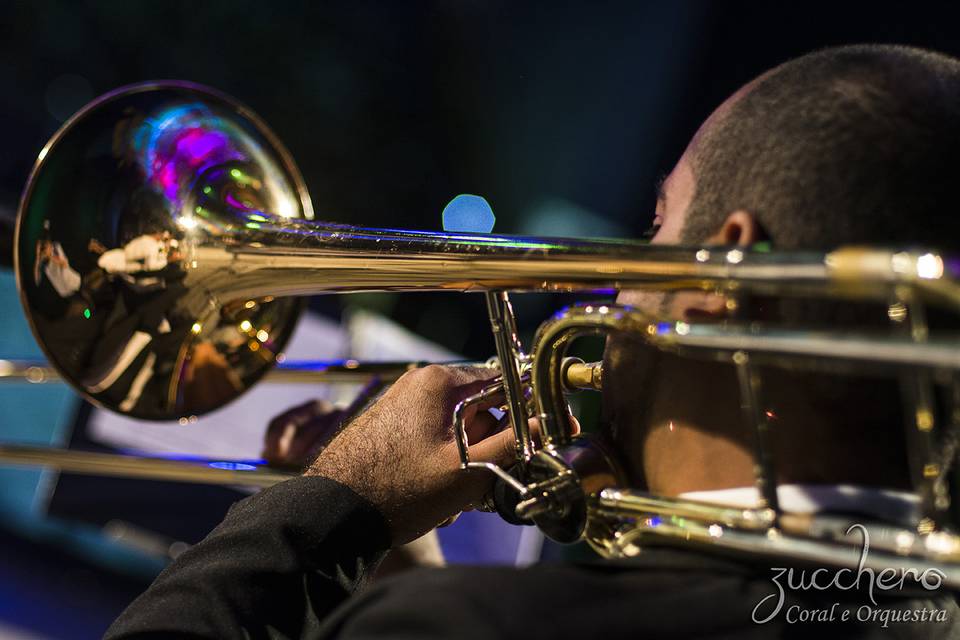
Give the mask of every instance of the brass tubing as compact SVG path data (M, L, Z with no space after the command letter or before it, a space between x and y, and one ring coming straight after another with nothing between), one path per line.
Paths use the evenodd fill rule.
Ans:
M387 383L393 382L406 372L430 364L425 362L360 362L353 360L337 360L335 361L288 361L276 366L266 373L263 381L280 384L305 383L332 384L361 384L375 376ZM36 384L50 382L61 382L62 378L56 369L43 361L0 359L0 382L26 382Z
M690 518L711 523L715 522L742 528L762 530L767 529L774 521L774 512L768 508L735 508L686 500L678 500L617 489L605 489L597 496L597 508L608 513L624 513L635 516L652 515L667 515L684 518Z
M643 330L649 318L635 309L614 305L587 305L564 309L542 324L534 341L531 381L536 393L537 410L545 444L559 446L569 443L571 437L566 422L567 411L564 390L576 385L577 381L588 381L588 388L593 388L595 380L599 381L599 364L571 363L564 358L566 350L577 337L588 334L595 335L618 331Z
M563 372L564 388L569 391L584 390L602 391L602 362L584 363L581 359L568 357L563 360Z
M289 361L276 366L265 375L265 382L280 384L314 383L323 384L357 384L364 383L375 377L387 384L394 382L406 372L430 364L426 362L364 362L349 360L345 361ZM27 382L36 384L50 382L58 382L62 380L55 368L42 361L0 359L0 382ZM601 390L601 362L584 363L580 361L568 363L565 370L565 385L571 390ZM467 363L481 367L481 363Z
M8 444L2 444L0 448L0 463L7 465L41 466L72 473L222 485L238 485L267 487L287 479L295 475L244 461L207 460L201 459L185 461L152 457L70 450L48 447Z
M227 299L374 291L588 291L643 287L710 288L724 282L735 282L738 290L774 291L782 295L796 289L805 292L818 287L840 297L885 297L893 283L914 284L945 298L955 308L960 307L960 290L947 290L943 286L954 275L941 273L933 277L924 272L925 257L947 262L947 256L844 247L829 253L760 253L748 251L653 245L638 241L591 240L361 228L299 219L265 222L240 245L218 246L187 234L184 239L198 259L197 268L208 289Z

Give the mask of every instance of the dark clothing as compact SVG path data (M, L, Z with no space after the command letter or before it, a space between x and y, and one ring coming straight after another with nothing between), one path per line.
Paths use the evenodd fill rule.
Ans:
M682 550L653 549L630 561L575 565L543 565L525 569L470 567L411 571L358 591L389 539L381 514L350 490L324 478L299 478L280 484L236 504L221 525L204 541L180 556L107 632L107 638L189 637L218 638L269 637L424 638L806 638L810 636L856 638L958 638L960 613L951 592L884 592L873 606L865 593L806 591L788 597L778 617L764 625L753 623L751 616L759 601L775 592L771 569ZM856 622L863 605L873 610L946 610L946 622ZM786 623L786 610L793 605L796 619L802 611L827 611L837 601L834 625L838 625L843 608L851 609L850 623L834 626Z
M162 572L150 588L129 607L108 630L106 638L145 637L262 638L271 637L297 638L317 629L316 623L363 585L365 575L389 545L388 531L379 512L350 490L330 480L319 478L294 478L234 504L223 521L207 538L187 551Z

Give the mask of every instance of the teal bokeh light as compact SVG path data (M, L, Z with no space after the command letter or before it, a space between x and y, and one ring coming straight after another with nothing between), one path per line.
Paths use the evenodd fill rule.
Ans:
M481 196L468 194L461 194L452 199L446 206L442 213L442 219L443 229L448 232L489 233L493 230L495 222L495 216L490 205L486 199Z

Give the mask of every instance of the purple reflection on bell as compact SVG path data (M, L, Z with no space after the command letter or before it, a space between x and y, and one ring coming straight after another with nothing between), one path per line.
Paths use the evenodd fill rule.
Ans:
M238 160L246 160L245 155L233 146L229 132L225 130L232 125L214 114L205 106L198 104L189 104L173 107L143 122L134 138L136 151L140 157L140 163L149 181L156 185L168 199L177 206L181 200L181 192L195 177L216 166Z
M219 132L207 131L199 128L186 131L182 137L176 142L177 155L185 158L189 165L196 166L216 153L222 152L226 147L228 143L226 136Z

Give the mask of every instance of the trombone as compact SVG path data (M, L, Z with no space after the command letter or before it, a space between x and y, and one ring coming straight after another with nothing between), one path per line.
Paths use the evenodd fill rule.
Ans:
M602 368L568 360L567 347L581 335L631 334L660 349L730 362L737 370L745 419L762 445L767 432L756 364L786 367L888 367L913 373L913 421L907 439L915 488L922 500L923 518L916 526L885 532L894 545L875 549L867 564L873 567L939 567L948 586L960 587L960 539L950 529L948 472L955 461L955 449L938 446L940 432L956 430L948 419L942 424L931 400L932 373L954 379L960 369L960 343L917 327L908 335L815 333L731 322L721 326L663 320L653 314L614 304L583 305L564 310L542 324L528 353L520 342L509 295L513 292L606 292L626 288L666 291L692 289L727 293L891 301L918 313L927 303L960 310L960 261L936 252L847 247L828 252L768 252L736 248L653 246L638 241L568 239L366 228L316 221L312 203L293 159L263 122L247 108L217 91L181 81L128 86L97 99L68 121L40 153L20 203L13 253L19 290L30 325L51 366L82 395L97 405L143 419L186 419L218 408L267 376L288 339L302 306L294 296L367 291L450 291L484 295L495 343L498 378L485 390L457 406L453 424L463 469L482 468L496 475L516 499L506 514L529 520L558 542L585 540L606 557L632 556L646 543L669 542L845 567L857 566L860 549L832 530L828 539L779 507L775 467L761 445L755 472L762 503L756 509L735 509L650 495L627 486L615 460L595 438L570 432L565 394L578 387L601 388ZM469 460L463 409L496 394L502 397L516 445L516 472ZM280 480L268 471L213 468L185 477L268 483ZM55 451L35 452L30 462L78 469L82 465ZM132 459L119 473L137 475L162 465ZM531 416L540 419L542 442L534 441L527 425ZM108 461L90 459L88 469L106 468Z
M402 362L380 361L361 362L352 358L326 361L280 361L264 375L264 383L289 384L363 384L376 377L384 383L392 383L407 371L426 366L427 362L420 361ZM0 358L0 383L24 382L34 384L63 381L59 371L48 363L41 361L13 359L4 360Z

